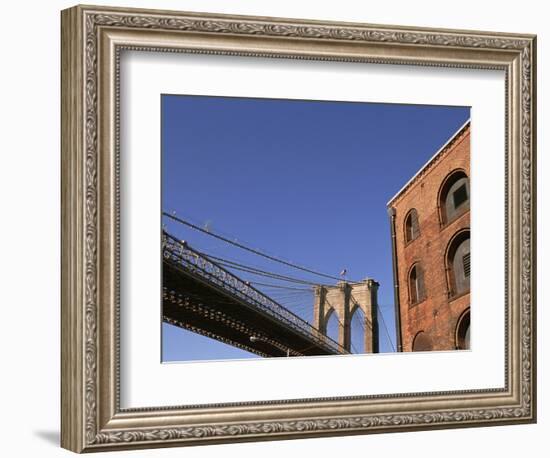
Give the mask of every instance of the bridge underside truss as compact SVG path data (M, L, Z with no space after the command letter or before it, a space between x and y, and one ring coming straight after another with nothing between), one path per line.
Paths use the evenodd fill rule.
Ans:
M340 350L326 344L316 336L310 336L253 306L246 300L222 288L217 287L190 270L183 268L165 257L163 264L163 321L251 352L264 357L329 355L344 353Z

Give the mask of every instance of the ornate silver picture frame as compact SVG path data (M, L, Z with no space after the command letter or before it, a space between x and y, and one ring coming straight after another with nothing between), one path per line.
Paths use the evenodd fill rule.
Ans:
M61 354L62 365L61 446L70 450L84 452L261 440L269 440L536 422L536 121L536 36L528 35L374 25L85 6L78 6L62 11L62 255ZM505 77L505 117L505 170L503 195L507 212L503 223L505 271L504 387L445 391L257 401L252 402L134 408L121 408L120 297L120 133L121 53L127 52L185 53L297 60L504 71Z

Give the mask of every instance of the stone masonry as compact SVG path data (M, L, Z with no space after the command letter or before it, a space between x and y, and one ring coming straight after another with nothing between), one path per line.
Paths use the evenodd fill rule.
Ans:
M357 308L361 309L364 315L364 353L378 353L377 299L378 283L370 278L357 283L340 282L335 286L319 286L315 288L314 307L314 326L326 335L327 329L327 324L331 314L335 313L338 320L338 343L350 352L351 345L351 320Z

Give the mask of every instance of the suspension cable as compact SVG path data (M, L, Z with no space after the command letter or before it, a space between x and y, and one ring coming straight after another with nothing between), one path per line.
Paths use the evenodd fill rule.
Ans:
M384 317L380 308L377 303L377 309L381 318L382 323L389 341L391 347L394 352L396 351L396 349L393 344L392 340L387 327L385 321Z
M237 266L236 263L220 261L217 261L218 264L222 266L227 268L231 268L240 271L250 273L254 275L270 278L288 282L293 283L305 285L316 285L313 283L276 274L272 274L267 272L252 268L244 267Z
M266 283L252 281L249 283L255 284L261 286L275 288L287 290L302 291L307 292L311 292L311 288L307 288L291 287L282 285L278 285Z
M163 211L162 214L167 217L181 224L183 224L193 229L223 241L237 247L278 263L319 276L334 280L341 281L341 278L322 273L275 257L264 253L256 249L248 247L238 242L234 241L205 229L202 228L190 222L176 216Z
M242 270L251 273L255 273L259 275L291 282L310 285L313 286L317 286L318 284L313 282L272 272L263 270L256 267L250 266L233 261L223 258L201 252L199 252L202 256L208 257L215 260L222 265L226 266L230 266L238 270ZM326 286L325 284L320 286Z

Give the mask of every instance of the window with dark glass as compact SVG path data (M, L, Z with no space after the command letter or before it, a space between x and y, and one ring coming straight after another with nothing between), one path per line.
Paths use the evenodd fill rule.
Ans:
M454 241L449 252L449 257L448 261L450 270L452 295L458 295L470 290L470 245L469 232L461 236Z
M457 208L459 207L463 204L468 200L468 192L467 194L466 184L461 184L453 193L453 199L454 207Z
M425 289L424 284L423 273L422 269L418 263L411 270L409 276L409 284L411 304L415 304L422 301L425 297Z
M456 348L460 350L466 350L470 349L470 313L469 308L460 318L457 323L456 336Z
M420 232L419 230L418 215L416 209L411 209L406 218L405 225L405 237L407 243L417 238Z
M442 221L445 225L463 213L468 209L470 204L469 181L465 173L461 171L458 171L450 176L444 184L442 190L440 197L440 204Z

